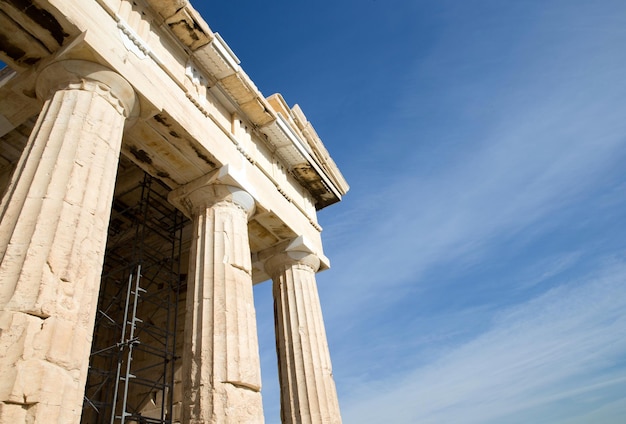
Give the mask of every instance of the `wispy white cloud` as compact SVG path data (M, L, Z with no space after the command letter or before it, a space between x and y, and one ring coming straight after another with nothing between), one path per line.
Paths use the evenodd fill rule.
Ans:
M374 293L376 302L393 299L392 287L404 284L428 283L419 279L424 271L435 265L448 264L453 268L470 265L481 260L504 239L516 237L518 242L537 236L559 223L554 221L553 213L573 204L580 208L586 205L580 202L602 183L626 154L626 122L620 117L625 107L619 107L613 112L584 116L574 113L542 118L538 116L521 123L515 124L480 144L463 147L463 153L457 153L458 161L428 177L416 177L408 173L398 175L389 186L365 186L371 193L361 195L350 212L359 216L348 216L337 225L349 227L349 233L341 240L331 240L331 256L337 267L328 278L334 281L332 291L349 291L350 303L345 303L341 296L333 296L339 303L334 309L344 314L363 307L360 301L368 301L368 296ZM584 126L592 122L593 134L580 135L591 129ZM330 227L329 233L342 230Z
M346 198L345 215L333 216L326 245L336 268L320 276L325 313L331 323L330 335L335 338L334 355L346 423L558 423L579 424L591 422L616 423L626 414L625 399L617 394L626 393L625 344L626 331L624 265L612 265L585 280L568 282L573 270L584 273L607 249L602 242L619 238L620 228L590 235L590 241L569 245L571 239L589 223L598 223L626 207L620 172L626 153L626 79L626 55L615 55L626 32L598 33L584 26L595 20L555 14L555 9L537 24L540 36L519 40L507 71L480 81L446 79L447 58L428 57L428 68L441 84L441 111L448 107L447 126L433 130L434 123L420 121L429 105L421 104L419 80L425 69L416 66L415 84L395 108L405 114L404 126L378 127L379 149L368 149L369 161L355 154L357 165L370 165L353 184L353 200ZM476 295L486 282L464 276L474 268L499 261L504 247L519 261L500 273L501 298L491 293L460 308L447 307L465 287L472 286ZM426 305L430 315L420 313L419 298L429 294L435 303ZM439 46L434 52L457 52L459 47ZM443 287L446 276L456 275L456 281ZM556 41L545 36L552 31L559 33ZM406 296L416 296L411 308ZM550 239L557 232L562 240Z
M626 393L626 368L617 362L626 356L626 322L622 313L626 302L625 265L612 265L584 280L568 282L564 279L607 253L600 248L609 231L586 244L570 245L567 237L536 253L539 243L558 231L563 236L626 207L626 194L619 173L626 155L626 54L621 54L626 36L624 21L608 9L623 9L619 1L601 3L552 1L520 5L508 16L490 15L466 16L476 5L461 7L462 2L448 2L449 10L462 10L425 56L417 58L414 68L402 71L403 95L392 104L380 100L376 115L351 124L359 138L344 155L350 159L341 166L353 188L342 203L322 213L325 247L334 267L318 277L332 350L346 423L549 423L570 424L618 422L615 417L626 414L626 401L615 393ZM448 304L464 293L480 292L486 282L468 277L473 269L499 261L505 248L519 261L500 274L501 298L494 296L450 308ZM477 3L488 12L512 10L495 2ZM418 310L422 294L435 300L424 314ZM518 25L518 12L523 13L524 25ZM506 32L508 24L523 32ZM498 36L510 38L500 44Z
M394 142L392 150L396 152L396 166L376 167L376 159L370 162L371 175L363 170L346 200L345 214L333 217L328 227L327 245L337 270L326 278L338 282L331 297L343 303L343 297L334 295L340 290L350 291L350 303L330 308L345 313L362 307L373 290L377 301L393 297L375 288L427 282L419 278L430 267L446 263L453 267L467 266L480 261L504 239L515 237L518 243L541 234L555 225L555 213L573 205L580 209L585 207L585 199L605 184L626 155L625 84L617 75L617 70L626 68L626 57L616 60L611 47L585 40L582 33L572 40L557 40L548 48L542 47L539 40L533 39L518 47L525 54L516 59L516 75L528 73L526 78L516 77L514 86L506 77L494 84L501 89L476 92L472 103L450 104L450 115L460 116L463 108L492 110L491 115L480 117L479 129L465 123L438 131L438 139L420 139L427 124L419 123L398 128L384 127L378 129L381 139ZM417 82L414 90L409 90L398 108L407 111L423 108ZM445 148L446 137L460 140ZM451 89L442 88L444 98ZM427 167L428 172L421 171L420 164ZM432 148L442 142L444 147Z
M350 391L343 403L345 423L376 423L383 422L406 423L498 423L557 422L547 418L543 409L547 406L556 407L558 420L574 419L581 402L587 402L586 412L591 422L618 423L618 420L600 421L592 417L626 412L626 370L617 367L626 355L626 316L622 313L626 307L626 264L611 265L579 282L570 282L536 298L498 314L489 330L467 343L453 349L433 363L408 370L405 376L379 379ZM613 405L593 401L593 397L607 388L620 394Z
M584 254L581 250L556 254L548 255L548 257L537 260L532 267L531 274L522 275L518 278L519 282L515 287L519 290L527 289L538 285L564 272L577 264L582 258Z

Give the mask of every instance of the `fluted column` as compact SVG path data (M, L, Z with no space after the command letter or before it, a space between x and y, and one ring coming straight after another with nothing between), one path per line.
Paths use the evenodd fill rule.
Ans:
M108 225L124 124L135 103L134 90L122 77L95 63L71 60L54 63L43 70L37 81L37 94L45 103L0 206L0 423L78 423L80 419Z
M281 423L312 423L341 423L341 419L322 314L315 277L321 261L314 255L304 251L289 251L270 258L264 266L273 279L275 323L281 396Z
M247 222L253 212L254 201L248 193L235 187L220 185L206 185L190 190L185 187L172 192L169 199L193 219L193 237L190 251L183 358L183 423L263 423L263 414L260 390L261 386L259 350L252 287L252 271Z

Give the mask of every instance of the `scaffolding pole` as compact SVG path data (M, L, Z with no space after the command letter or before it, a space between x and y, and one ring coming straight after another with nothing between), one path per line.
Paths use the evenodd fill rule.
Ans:
M159 181L146 174L141 182L134 187L116 196L113 206L93 339L82 420L84 424L150 423L159 424L173 423L173 415L175 373L179 357L176 352L178 324L178 307L182 282L180 267L182 232L185 222L182 214L167 201L168 188Z

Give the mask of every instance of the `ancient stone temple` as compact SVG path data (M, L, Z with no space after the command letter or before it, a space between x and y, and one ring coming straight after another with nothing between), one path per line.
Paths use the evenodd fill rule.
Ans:
M341 423L315 275L330 266L323 252L317 211L341 200L349 187L299 106L289 107L279 93L265 98L240 66L239 59L186 0L1 0L0 5L0 59L8 65L0 73L0 423L263 423L259 353L252 285L273 280L276 341L281 393L281 414L283 423Z

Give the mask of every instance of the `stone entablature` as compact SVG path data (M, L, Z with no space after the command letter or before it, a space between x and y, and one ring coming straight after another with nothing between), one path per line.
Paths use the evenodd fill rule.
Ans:
M65 44L47 56L31 60L40 66L56 56L83 59L96 57L128 79L139 95L142 113L132 129L126 132L122 150L150 174L157 176L174 188L187 183L225 164L247 179L266 181L264 189L249 190L258 194L257 203L284 222L285 230L294 229L293 237L303 233L313 241L321 229L317 223L315 210L339 200L349 188L298 106L290 110L280 97L272 96L266 100L241 68L237 59L218 34L212 33L207 24L188 2L174 1L134 2L107 0L87 2L72 2L51 0L45 8L63 30ZM20 125L26 114L3 117L13 127ZM276 208L281 203L265 197L277 190L285 200L283 208ZM29 36L34 39L48 30L31 24ZM33 99L22 96L20 109L37 110L31 104ZM20 75L22 92L27 92L31 83L27 75ZM129 39L134 40L137 49L129 49ZM302 216L306 221L294 222L294 216ZM109 45L102 49L103 39ZM301 213L291 213L294 208Z

